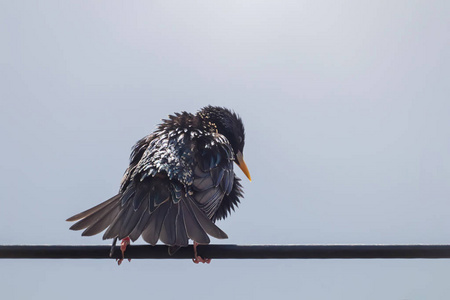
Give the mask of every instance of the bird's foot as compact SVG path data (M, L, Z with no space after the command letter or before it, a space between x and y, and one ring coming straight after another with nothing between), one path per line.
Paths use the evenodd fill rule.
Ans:
M194 258L192 259L195 264L201 263L205 263L210 264L211 260L210 258L204 258L198 255L197 250L198 243L194 241L194 246L193 244L194 250Z
M118 265L121 265L125 257L124 256L127 246L130 245L130 239L131 238L127 237L123 239L122 238L121 245L120 249L122 253L122 258L117 260ZM131 260L132 259L128 259L129 263Z
M210 258L205 258L205 259L200 256L196 256L196 258L192 259L195 264L197 264L201 262L201 263L205 263L210 264L211 260Z

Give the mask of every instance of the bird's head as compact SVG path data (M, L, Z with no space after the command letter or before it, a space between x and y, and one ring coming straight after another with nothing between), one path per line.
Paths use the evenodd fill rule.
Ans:
M205 124L216 128L218 132L227 138L236 156L236 163L248 178L251 182L251 176L243 158L243 150L245 143L245 132L242 120L237 114L225 108L213 106L206 106L199 111L199 114Z

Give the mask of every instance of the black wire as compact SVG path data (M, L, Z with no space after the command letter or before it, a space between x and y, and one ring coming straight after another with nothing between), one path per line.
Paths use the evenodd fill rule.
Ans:
M401 259L424 258L430 259L445 258L450 258L450 245L199 245L198 250L200 256L216 259ZM7 259L95 259L120 258L122 253L117 247L110 258L111 245L97 246L39 245L5 245L0 247L0 258ZM146 245L133 245L128 247L125 253L125 258L138 259L188 259L193 258L193 250L192 246L181 248L172 257L168 253L168 247L161 245L154 246Z

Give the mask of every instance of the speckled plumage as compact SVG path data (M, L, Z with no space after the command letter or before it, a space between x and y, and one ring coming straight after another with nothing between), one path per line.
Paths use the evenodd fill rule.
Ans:
M180 246L187 246L189 239L202 244L210 243L209 235L220 239L228 237L214 222L227 216L238 204L242 195L242 188L239 178L234 175L233 162L238 163L243 150L245 135L241 119L234 113L224 108L207 106L194 115L186 112L176 114L163 121L153 133L138 141L133 148L130 158L130 164L123 177L119 193L110 199L86 211L72 217L67 221L79 221L70 228L74 230L85 229L82 235L94 235L106 229L103 239L117 238L122 239L129 236L133 241L142 236L144 240L153 245L159 240L175 249Z

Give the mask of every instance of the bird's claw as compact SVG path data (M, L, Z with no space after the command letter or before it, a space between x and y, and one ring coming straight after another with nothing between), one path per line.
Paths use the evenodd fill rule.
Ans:
M192 259L192 261L196 264L201 263L199 262L204 263L210 264L211 260L210 258L204 258L200 256L198 256Z
M127 246L130 245L130 239L131 238L127 237L123 239L122 238L121 245L120 249L122 253L122 258L120 259L116 259L118 265L121 265L125 257L124 256ZM129 262L131 262L131 259L128 259Z
M119 264L117 265L121 265L121 263L122 263L124 259L122 258L120 259L116 259L116 262ZM129 262L131 262L131 259L128 259Z
M198 243L194 241L194 246L193 244L194 250L194 258L191 260L196 264L201 263L205 263L210 264L211 260L210 258L204 258L198 255L197 250Z

